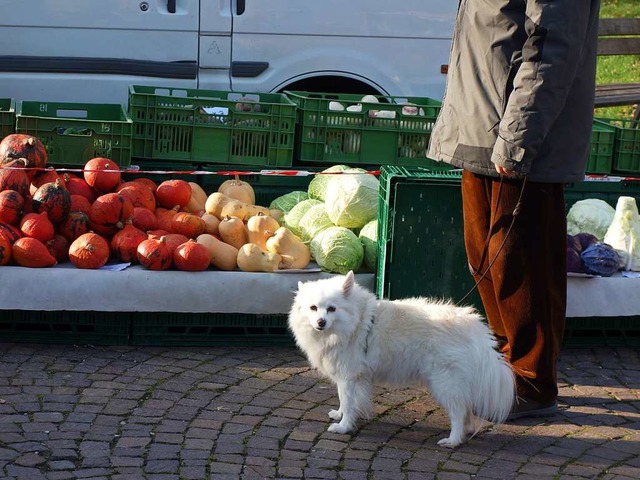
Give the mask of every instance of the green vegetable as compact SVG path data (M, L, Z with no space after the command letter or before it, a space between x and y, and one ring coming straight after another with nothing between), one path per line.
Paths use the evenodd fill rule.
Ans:
M364 266L369 270L375 272L377 267L377 230L378 226L377 219L374 219L363 226L359 233L359 238L363 246L364 252Z
M322 270L334 273L345 274L351 270L355 271L359 269L362 264L364 255L364 250L358 237L350 230L346 228L337 226L327 228L314 237L311 242L310 247L312 255L316 262Z
M325 206L328 216L335 225L350 228L359 228L377 217L379 181L375 176L368 174L345 173L336 176L329 181L326 189L325 200Z
M325 201L325 194L326 186L330 179L335 177L338 175L323 175L322 172L328 173L333 172L341 172L350 168L346 165L335 165L323 170L320 174L316 174L309 184L308 189L309 198Z
M589 233L595 236L602 241L614 217L615 209L606 202L602 200L593 198L588 198L577 202L571 207L567 215L567 233L574 235L581 233Z
M624 270L640 271L640 216L635 198L628 196L622 196L618 198L614 217L604 237L604 242L609 245L618 250L626 252Z
M314 205L322 205L321 201L313 199L308 199L300 202L293 207L289 212L285 214L284 219L285 224L296 236L301 237L301 232L299 227L299 223L306 211Z
M304 214L300 220L298 227L301 233L300 237L304 243L308 243L319 233L327 228L334 226L327 214L323 203L319 203L319 204L311 206Z
M308 194L304 191L293 191L276 198L269 204L269 209L276 209L280 210L285 213L287 213L297 204L304 200L308 199Z

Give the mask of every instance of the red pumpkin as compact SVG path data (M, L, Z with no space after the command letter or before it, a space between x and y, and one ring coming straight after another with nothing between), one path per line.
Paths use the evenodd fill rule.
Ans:
M69 259L77 268L86 269L97 269L105 265L109 258L110 251L109 244L105 238L93 232L87 232L74 240L71 244L69 250Z
M125 262L130 262L137 263L137 249L139 244L143 241L147 239L147 234L134 226L130 223L127 223L122 230L118 231L111 240L111 249L114 255Z
M184 235L189 238L195 238L205 232L205 228L206 226L204 220L200 217L194 214L186 212L179 212L173 216L171 223L171 231L175 233L179 233Z
M7 163L0 168L0 190L12 190L16 191L24 198L30 195L29 184L29 180L26 172L24 168L24 163L21 158L19 160Z
M177 269L184 271L204 271L209 267L211 259L209 251L204 245L198 243L193 239L191 239L176 248L173 255L173 262Z
M148 238L156 239L159 239L164 236L169 235L170 232L160 229L153 229L155 230L147 231Z
M116 192L127 197L131 200L134 207L141 207L146 208L152 211L156 208L156 200L152 191L141 182L135 182L126 182L121 184L117 187Z
M72 242L77 238L90 230L90 226L89 215L83 212L77 211L71 211L59 227L58 232L60 234L70 242Z
M0 266L4 266L10 263L12 256L12 246L8 239L2 235L0 235Z
M152 180L148 178L142 177L133 180L133 181L138 182L139 182L145 185L155 194L155 193L157 189L157 183Z
M2 139L0 143L0 164L3 165L9 163L13 160L22 158L26 159L28 169L26 173L29 179L33 178L40 169L44 169L47 165L48 156L45 148L42 142L36 137L24 134L10 134Z
M167 244L165 239L162 237L159 239L148 239L141 242L138 246L136 253L138 260L143 267L152 270L160 271L161 270L168 270L172 265L173 254Z
M69 173L65 173L63 176L64 184L67 189L71 195L80 195L86 198L90 203L94 201L97 196L95 191L84 179Z
M71 203L70 212L77 211L83 212L87 214L89 213L91 206L91 202L81 195L73 194L69 197L71 197Z
M8 223L16 226L23 214L24 202L24 197L14 190L5 190L0 192L0 221Z
M33 195L39 187L47 183L55 182L59 177L59 176L55 169L50 168L43 171L37 172L37 174L31 178L31 181L29 190L31 195Z
M132 218L132 224L137 228L144 232L156 229L158 223L155 214L151 211L145 208L139 207L134 207Z
M163 237L172 254L178 246L188 241L190 239L184 235L175 233L169 233L163 236Z
M69 260L69 252L70 242L66 238L59 234L55 234L53 238L46 243L46 245L49 251L54 257L57 260L58 264L63 263Z
M158 204L162 207L170 209L176 206L180 208L185 207L189 202L191 198L191 188L187 181L177 179L173 179L164 181L159 185L155 193Z
M14 226L4 222L0 222L0 236L4 237L12 244L17 240L23 236L22 232Z
M173 217L179 212L179 208L177 206L171 209L167 209L163 207L158 207L153 211L157 219L157 228L165 231L171 232L172 224Z
M133 205L129 199L117 193L108 193L98 197L91 206L89 213L90 227L96 232L106 236L110 236L124 227L126 221L130 219L133 213Z
M46 183L37 189L32 198L32 206L33 212L38 213L46 211L51 222L58 223L62 221L67 215L71 208L71 198L69 193L63 185L59 178L54 182Z
M36 268L51 267L57 263L56 259L51 254L45 244L34 238L28 237L24 237L15 241L12 247L12 259L20 266Z
M39 213L31 213L25 214L20 223L20 227L21 231L25 236L37 239L44 243L45 243L52 239L55 233L53 224L49 219L46 211Z
M98 157L90 160L85 164L83 176L87 184L101 194L114 192L116 188L121 182L121 173L117 164L108 158Z

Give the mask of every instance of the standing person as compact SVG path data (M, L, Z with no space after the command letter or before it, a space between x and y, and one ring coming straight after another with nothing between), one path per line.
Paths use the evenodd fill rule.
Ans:
M447 87L441 113L433 129L428 156L463 169L462 191L465 246L470 268L478 287L488 321L516 374L518 402L510 418L550 415L556 411L558 390L556 368L565 326L566 292L566 220L563 183L583 180L589 150L595 83L597 32L600 0L460 0L449 67Z

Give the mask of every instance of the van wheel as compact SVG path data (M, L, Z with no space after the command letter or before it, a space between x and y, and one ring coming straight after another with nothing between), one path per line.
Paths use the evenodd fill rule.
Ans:
M381 95L385 95L364 82L353 79L336 76L326 76L324 77L315 77L297 81L290 84L280 90L280 92L285 90L313 92L330 93L364 94Z

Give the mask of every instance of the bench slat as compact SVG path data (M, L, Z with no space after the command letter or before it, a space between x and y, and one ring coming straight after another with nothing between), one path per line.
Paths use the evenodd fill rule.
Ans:
M600 38L598 41L598 55L633 55L640 54L640 37L635 38L633 37L615 37L613 38Z
M600 85L596 87L595 106L599 107L606 106L610 106L631 105L640 103L640 83L635 84L614 84Z
M624 35L640 35L640 18L605 18L599 20L599 29L598 36Z

